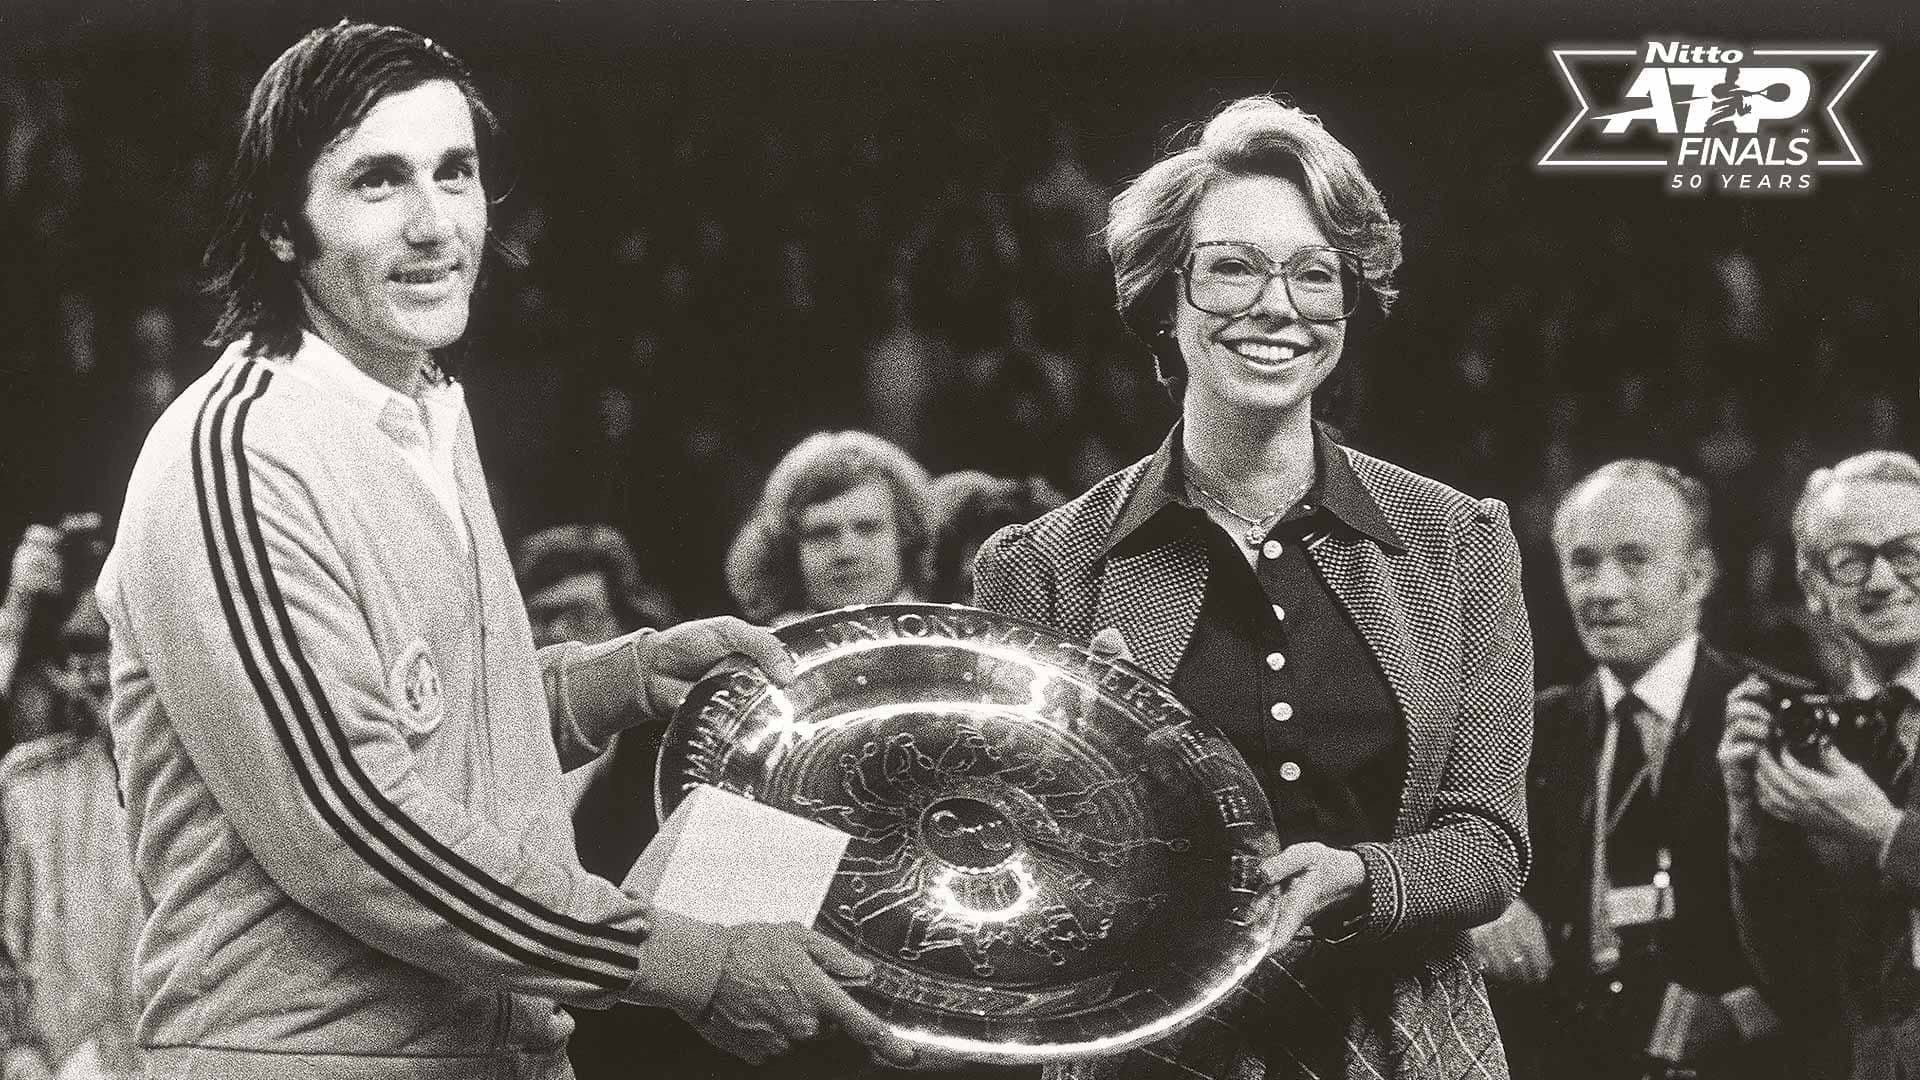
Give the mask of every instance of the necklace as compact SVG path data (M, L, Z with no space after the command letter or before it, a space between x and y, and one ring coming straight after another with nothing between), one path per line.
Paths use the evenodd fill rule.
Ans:
M1314 478L1312 474L1284 501L1272 511L1259 517L1251 517L1241 512L1228 502L1208 489L1199 479L1203 472L1189 455L1185 460L1188 481L1201 496L1238 521L1249 527L1241 538L1248 548L1255 548L1260 546L1273 526L1304 497L1312 485Z

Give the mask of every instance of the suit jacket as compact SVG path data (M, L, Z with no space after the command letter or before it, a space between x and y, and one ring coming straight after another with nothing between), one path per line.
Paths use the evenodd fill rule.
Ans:
M1331 447L1350 466L1402 542L1397 548L1342 529L1310 545L1311 560L1378 661L1397 702L1408 749L1406 776L1391 840L1355 846L1368 871L1365 910L1354 938L1325 948L1351 950L1352 970L1369 972L1355 999L1365 1003L1345 1018L1350 1077L1505 1077L1505 1063L1492 1015L1464 931L1500 913L1518 892L1530 865L1523 780L1531 742L1532 647L1519 581L1520 561L1503 503L1475 500L1436 482L1343 447ZM1107 627L1119 628L1139 665L1169 681L1192 637L1208 580L1208 555L1200 540L1184 535L1141 550L1103 554L1108 533L1147 470L1150 458L1103 480L1081 497L1033 523L1005 528L981 548L976 571L977 603L988 609L1041 622L1082 640ZM1260 1042L1262 990L1288 978L1272 960L1208 1016L1171 1039L1107 1062L1105 1074L1130 1076L1230 1076Z
M1920 783L1910 778L1893 788L1894 802L1906 813L1883 860L1869 845L1803 832L1752 808L1743 836L1732 845L1732 903L1740 937L1767 994L1783 1019L1783 1041L1797 1052L1792 1071L1796 1077L1874 1080L1920 1075L1920 977L1912 943L1920 934L1912 919L1920 907Z
M1753 982L1737 938L1729 900L1726 803L1716 752L1724 724L1726 695L1748 672L1703 642L1684 697L1676 731L1662 768L1656 799L1664 844L1672 855L1673 922L1662 938L1672 981L1714 995ZM1575 983L1590 969L1593 946L1593 902L1594 816L1597 810L1597 763L1609 719L1596 670L1580 683L1543 690L1536 702L1535 746L1527 800L1537 863L1523 895L1546 925L1557 979Z

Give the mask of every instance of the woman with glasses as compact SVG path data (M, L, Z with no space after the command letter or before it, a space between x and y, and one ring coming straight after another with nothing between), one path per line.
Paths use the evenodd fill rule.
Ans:
M1531 739L1532 654L1507 510L1343 446L1311 418L1314 394L1342 360L1350 325L1388 310L1401 233L1353 155L1312 116L1265 96L1234 102L1206 125L1195 144L1154 164L1113 201L1106 233L1122 317L1148 344L1182 415L1157 452L1039 521L1002 530L982 549L976 572L977 603L1125 651L1231 739L1261 779L1282 843L1262 868L1279 920L1269 961L1206 1018L1164 1041L1122 1057L1055 1067L1063 1077L1505 1077L1504 1057L1465 931L1498 915L1514 897L1529 865L1522 790Z

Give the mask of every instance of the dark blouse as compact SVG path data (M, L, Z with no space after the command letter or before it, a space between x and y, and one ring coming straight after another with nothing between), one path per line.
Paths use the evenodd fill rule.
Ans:
M1402 792L1408 757L1404 724L1379 662L1306 553L1311 544L1335 530L1357 530L1396 550L1400 540L1324 430L1314 428L1318 478L1301 503L1271 528L1252 567L1230 537L1187 497L1177 425L1116 522L1107 551L1134 551L1193 534L1209 556L1206 591L1192 638L1173 674L1172 690L1198 716L1220 728L1252 767L1269 799L1281 845L1314 840L1336 847L1390 839ZM1264 1002L1262 1052L1270 1077L1341 1076L1346 1048L1341 1018L1354 1006L1349 959L1315 945L1288 963L1294 978L1278 985ZM1323 930L1352 913L1335 909L1316 922Z
M1307 555L1307 546L1334 529L1355 529L1397 546L1398 540L1340 452L1315 428L1318 479L1303 501L1271 529L1252 568L1229 537L1186 495L1177 427L1161 447L1116 525L1108 550L1139 550L1190 532L1206 546L1209 562L1207 590L1192 638L1172 679L1172 689L1198 716L1221 729L1253 768L1271 804L1281 844L1313 839L1336 847L1390 839L1406 767L1405 733L1394 698L1377 660Z

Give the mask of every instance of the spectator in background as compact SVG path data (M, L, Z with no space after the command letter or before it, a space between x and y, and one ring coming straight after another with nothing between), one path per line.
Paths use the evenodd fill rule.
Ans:
M1022 292L1008 291L1000 299L1001 328L990 343L961 357L927 426L925 459L938 468L962 464L1008 475L1036 471L1057 475L1071 462L1077 428L1084 417L1084 377L1076 358L1049 346L1036 335L1033 304Z
M631 547L616 529L604 524L571 524L549 527L520 541L513 560L538 648L571 641L597 645L644 627L665 629L683 618L664 591L644 577ZM578 793L573 810L574 842L583 868L618 884L658 829L652 788L663 725L619 733L599 758L565 775L570 789ZM731 1067L726 1058L670 1011L617 1006L610 1010L572 1009L576 1027L569 1044L569 1058L581 1080L610 1080L632 1074L633 1062L644 1059L663 1075L702 1075L701 1071Z
M852 605L916 601L928 595L931 553L927 472L901 448L865 431L815 433L800 442L773 468L754 512L740 530L727 557L727 580L741 613L752 622L779 624L810 614Z
M132 980L134 943L144 917L140 892L132 873L125 812L119 800L110 736L105 720L109 693L107 629L92 590L105 545L97 514L71 517L63 529L31 529L15 555L15 577L38 585L47 606L58 608L55 724L51 732L16 746L0 763L0 963L14 966L0 975L0 984L14 990L13 1023L0 1034L0 1073L9 1079L135 1077L142 1074L135 1033L139 1010Z
M538 648L571 641L597 645L646 627L662 630L683 620L666 593L643 576L630 544L612 526L575 524L551 527L524 539L517 548L515 566ZM617 734L604 754L566 775L568 787L577 794L574 805L575 843L583 868L618 884L658 826L653 813L652 776L664 724Z
M149 424L156 419L179 391L178 366L178 345L174 319L166 306L151 303L139 309L129 326L130 364L133 395L143 422Z
M1538 861L1522 896L1501 917L1473 931L1477 959L1498 992L1494 998L1514 1075L1518 1079L1635 1080L1680 1064L1704 1077L1761 1077L1764 1058L1742 1048L1743 1034L1768 1032L1776 1023L1740 952L1728 899L1725 810L1714 756L1723 725L1726 694L1746 671L1700 638L1701 607L1718 574L1709 535L1709 496L1700 481L1652 460L1624 459L1600 467L1577 484L1558 506L1553 535L1562 585L1592 669L1577 685L1551 687L1536 698L1535 748L1529 771L1529 820ZM1671 1022L1654 1038L1665 1005ZM1663 1061L1649 1059L1655 1042Z
M1731 695L1719 755L1728 801L1734 908L1742 939L1785 1023L1791 1075L1806 1080L1893 1080L1920 1075L1920 807L1920 785L1914 784L1915 744L1920 733L1920 462L1907 453L1873 450L1813 472L1792 515L1797 571L1807 604L1843 636L1852 664L1846 679L1824 688L1870 701L1888 738L1855 760L1824 744L1811 760L1769 747L1773 708L1791 688L1747 679Z
M866 415L875 432L912 453L923 455L927 452L927 430L933 418L935 405L949 390L956 363L955 350L945 338L927 328L915 305L911 285L904 274L897 272L888 277L884 291L885 320L880 335L865 348L862 369L862 391L866 404Z
M630 545L612 526L601 524L573 524L550 527L523 539L516 550L515 567L526 602L537 649L569 640L596 644L641 627L665 628L683 620L667 591L645 578Z
M76 600L67 577L70 565L83 588L89 588L107 547L98 513L69 514L58 526L30 525L13 554L4 602L0 602L0 729L6 745L26 742L51 732L57 706L53 668L57 632Z
M1038 475L1019 480L997 477L970 469L935 477L930 490L934 527L933 585L930 598L936 602L973 603L973 562L981 543L1003 526L1030 521L1066 502L1064 495Z

